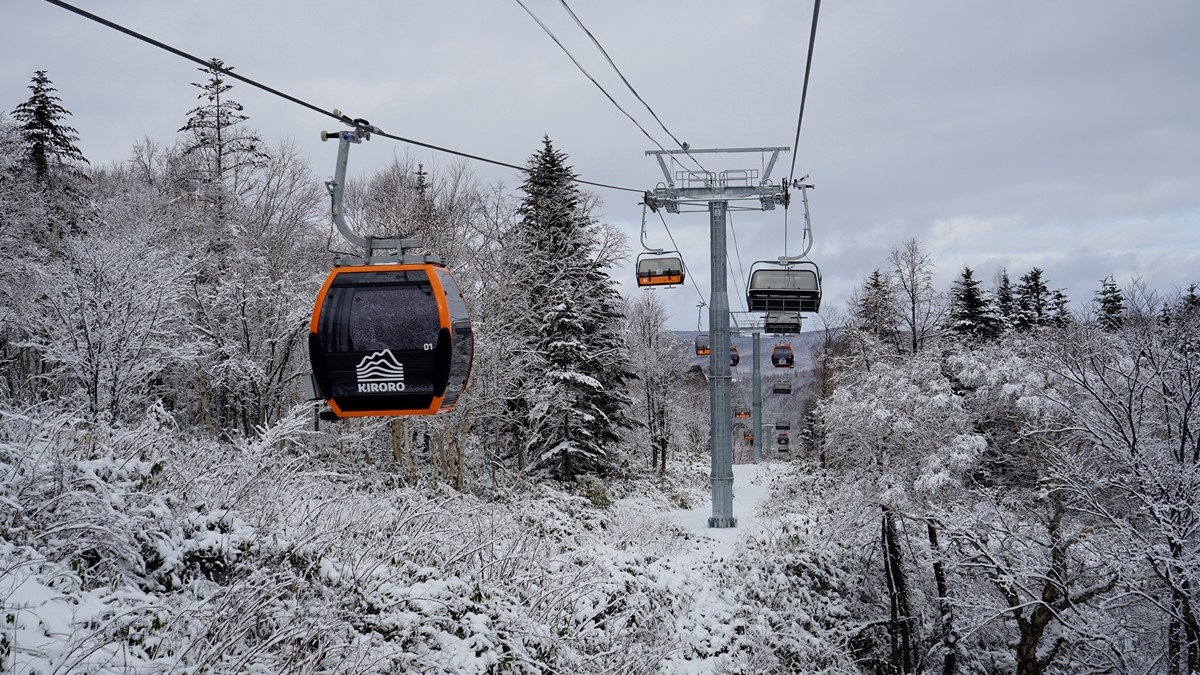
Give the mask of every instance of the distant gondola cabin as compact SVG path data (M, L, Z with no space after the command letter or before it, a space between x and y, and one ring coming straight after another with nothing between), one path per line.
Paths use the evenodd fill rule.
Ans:
M789 343L778 343L772 348L771 358L773 366L777 368L793 368L795 359L792 347Z

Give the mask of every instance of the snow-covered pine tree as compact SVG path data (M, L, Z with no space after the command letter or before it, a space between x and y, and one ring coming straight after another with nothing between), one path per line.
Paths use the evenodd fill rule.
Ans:
M1016 307L1013 324L1016 329L1024 331L1039 326L1045 325L1050 321L1053 298L1043 276L1043 271L1039 268L1035 267L1021 277L1015 293Z
M604 474L610 466L608 444L616 438L611 432L613 426L607 414L600 406L603 384L596 378L582 372L580 366L588 361L588 349L585 343L585 321L575 301L565 291L555 291L558 303L548 309L540 327L541 339L537 347L548 369L533 396L534 402L530 414L534 435L540 441L534 446L536 463L557 478L568 481L580 474Z
M1110 331L1115 331L1120 328L1123 322L1124 305L1122 292L1116 285L1112 274L1101 280L1102 285L1100 289L1095 292L1093 301L1096 306L1097 314L1097 320L1104 329Z
M951 289L948 328L961 336L986 340L996 339L1002 330L1002 322L994 301L986 291L981 290L979 281L975 279L969 266L964 266L962 273Z
M1186 293L1181 302L1182 306L1186 309L1193 310L1200 309L1200 296L1196 282L1189 285Z
M1064 289L1056 289L1050 293L1050 305L1047 323L1057 327L1061 327L1072 321L1072 317L1069 306L1069 300Z
M218 249L226 247L225 233L219 231L228 219L235 202L253 188L255 175L268 159L268 154L262 149L263 141L259 135L245 126L248 116L243 113L244 106L227 95L233 86L227 80L224 70L233 70L220 59L212 58L207 67L197 69L209 76L207 81L191 83L202 91L198 97L203 103L189 111L187 123L178 130L190 135L183 148L184 155L199 158L195 176L197 196L210 210L211 222L218 227L217 239L211 244Z
M998 275L995 294L997 311L1002 324L1002 329L1013 328L1016 312L1016 305L1009 276L1006 268L1002 268Z
M20 172L30 176L45 210L45 221L24 224L32 229L27 236L38 246L53 255L59 254L64 236L80 230L80 222L86 218L83 196L77 187L88 179L81 166L89 163L75 143L79 140L78 131L64 123L71 114L63 105L45 71L37 70L29 86L31 96L13 110L12 116L17 125L24 165Z
M602 260L598 259L599 231L588 212L565 156L545 136L542 149L531 157L512 243L519 247L528 281L524 289L529 310L529 344L536 345L539 358L523 384L530 414L524 425L533 466L548 469L553 476L567 481L582 473L605 474L616 460L611 451L619 427L628 426L626 382L633 377L622 333L623 303Z
M895 290L889 275L876 269L868 277L852 299L852 321L857 330L873 337L878 341L899 347L896 326Z
M45 71L37 70L32 80L30 97L13 110L12 117L21 124L20 131L28 164L38 182L44 186L57 185L61 180L85 178L80 164L88 164L87 159L75 144L79 139L77 130L63 123L71 114L63 105Z

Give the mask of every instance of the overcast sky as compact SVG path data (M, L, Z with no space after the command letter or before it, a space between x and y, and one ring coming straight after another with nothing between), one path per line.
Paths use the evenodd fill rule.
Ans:
M937 264L937 286L947 289L965 263L988 284L1005 265L1014 281L1035 265L1081 309L1107 274L1169 292L1200 278L1200 3L1193 0L1011 0L1004 2L853 0L823 4L796 170L817 186L810 194L815 241L810 255L823 269L828 307L843 308L853 289L908 237L916 237ZM240 73L322 107L368 119L390 133L522 165L547 134L585 179L649 190L662 180L648 139L588 81L515 0L363 1L352 3L234 0L79 0L80 7L203 58L219 57ZM567 0L672 133L695 148L793 145L812 8L808 0L755 1ZM94 166L122 160L143 136L170 144L200 92L189 84L204 79L192 63L40 0L11 0L0 30L0 108L9 112L24 99L34 70L46 70L81 136L79 146ZM320 176L332 174L335 146L318 142L319 130L337 128L329 119L238 82L232 92L267 140L294 139ZM621 83L557 0L524 0L617 100L666 148L673 143ZM742 270L783 251L783 212L733 214ZM666 216L706 300L709 279L706 213ZM378 138L353 150L351 173L369 170L407 152L427 164L448 164L453 158ZM604 220L625 228L635 249L641 215L637 194L602 190ZM695 328L698 293L690 286L660 292L678 329ZM756 154L700 158L709 170L762 168L762 157ZM521 177L508 169L473 164L479 179L517 187ZM795 252L803 212L789 213L791 252ZM658 218L648 234L652 245L667 245ZM731 282L731 304L741 306L741 281ZM772 178L786 177L792 156L783 157Z

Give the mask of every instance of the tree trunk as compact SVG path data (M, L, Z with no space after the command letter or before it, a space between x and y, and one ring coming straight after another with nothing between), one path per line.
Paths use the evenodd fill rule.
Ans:
M526 470L528 460L527 455L527 449L521 438L517 427L514 423L512 430L512 439L517 451L517 468L519 473L523 475Z
M942 675L954 675L957 668L957 635L954 628L953 611L949 598L944 563L941 558L941 551L938 540L937 531L932 521L927 521L927 532L933 563L932 564L942 622L942 642L946 651L943 662Z
M1167 675L1184 675L1181 671L1180 649L1181 639L1180 641L1181 624L1176 616L1172 616L1168 625L1168 666ZM1179 604L1175 602L1176 610Z
M1047 625L1053 617L1053 613L1044 605L1037 605L1033 610L1029 619L1025 621L1019 613L1017 619L1020 634L1016 652L1017 675L1042 675L1047 664L1037 658L1037 651Z
M1068 543L1062 537L1060 526L1065 510L1060 492L1050 492L1049 498L1052 509L1051 517L1047 523L1047 530L1050 546L1050 566L1045 576L1046 580L1042 586L1041 602L1033 607L1027 620L1019 609L1014 612L1020 633L1016 651L1017 675L1041 675L1053 657L1053 649L1050 656L1043 660L1038 660L1037 651L1047 626L1055 617L1055 610L1061 610L1069 600L1066 595L1066 585L1068 558L1067 553Z
M660 439L660 449L659 456L660 454L659 476L666 476L667 464L667 455L668 439L664 437Z
M418 474L418 470L413 443L412 435L409 428L409 423L406 418L403 422L403 434L404 452L407 457L409 465L410 485L416 485Z
M211 396L201 369L197 366L196 373L196 379L197 389L199 396L199 413L207 434L211 437L215 437L216 433L212 413L212 409Z
M902 549L899 542L894 515L888 507L883 506L882 535L884 555L884 570L889 593L891 617L889 624L889 634L891 646L891 664L895 672L904 674L913 673L911 624L912 618L907 593L907 580L902 565Z
M397 463L401 462L403 458L402 452L401 431L401 420L398 418L394 418L389 421L391 445L392 449L393 461Z

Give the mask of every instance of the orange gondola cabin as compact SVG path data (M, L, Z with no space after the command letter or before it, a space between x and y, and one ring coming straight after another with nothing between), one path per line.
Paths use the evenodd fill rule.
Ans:
M472 359L473 333L466 303L452 275L443 265L427 261L415 263L365 265L336 267L326 279L317 298L310 325L309 348L315 387L336 417L424 415L450 411L467 385Z
M772 350L771 357L772 365L777 368L793 368L795 359L794 352L790 343L776 343Z

